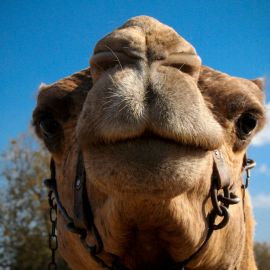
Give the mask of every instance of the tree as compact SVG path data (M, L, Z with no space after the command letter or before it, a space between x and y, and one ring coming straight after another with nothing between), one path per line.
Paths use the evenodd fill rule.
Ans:
M254 247L255 255L256 260L257 264L259 270L270 270L270 244L263 242L264 243L260 243L256 242Z
M48 247L48 235L50 228L47 198L47 191L42 182L43 179L49 176L49 155L45 149L37 143L32 135L29 133L20 136L18 139L11 142L7 150L0 155L2 159L0 185L1 186L0 201L0 268L13 270L20 269L38 270L47 269L50 261L50 251ZM62 260L58 258L58 269L69 269L65 265Z

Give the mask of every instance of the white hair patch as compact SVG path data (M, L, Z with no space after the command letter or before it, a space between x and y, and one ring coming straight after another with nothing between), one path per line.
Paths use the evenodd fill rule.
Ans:
M41 82L38 89L41 90L47 87L49 85L45 84L47 83Z

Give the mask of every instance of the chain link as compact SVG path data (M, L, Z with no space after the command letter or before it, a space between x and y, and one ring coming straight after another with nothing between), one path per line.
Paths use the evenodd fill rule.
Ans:
M56 230L57 222L57 205L55 201L55 198L53 194L53 191L49 191L48 196L48 200L50 208L49 217L50 217L51 227L51 231L49 234L49 247L51 251L51 261L48 265L48 269L51 270L57 270L56 255L56 251L58 248L58 242Z

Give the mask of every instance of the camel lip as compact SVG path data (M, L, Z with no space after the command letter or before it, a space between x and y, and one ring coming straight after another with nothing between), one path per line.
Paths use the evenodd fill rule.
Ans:
M140 135L136 137L130 139L129 141L136 140L146 140L144 141L158 140L166 142L175 143L179 145L184 145L178 141L174 139L162 136L151 131L145 131Z
M193 145L182 142L176 139L163 136L160 135L154 132L149 130L145 130L145 131L137 136L119 139L110 140L106 139L102 139L97 141L93 143L90 144L94 146L105 145L110 145L110 146L127 143L131 143L137 141L147 141L149 142L154 141L161 141L164 143L174 144L177 146L185 147L191 149L203 151L208 151L210 150L206 149L199 145Z

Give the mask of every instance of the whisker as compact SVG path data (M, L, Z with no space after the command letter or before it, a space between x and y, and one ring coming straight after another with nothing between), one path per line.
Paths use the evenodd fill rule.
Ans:
M119 58L118 57L114 52L109 46L105 45L105 47L109 49L114 56L116 57L117 61L119 64L122 70L123 70L123 67L121 63Z
M181 71L181 70L185 64L184 63L180 66L179 70Z

